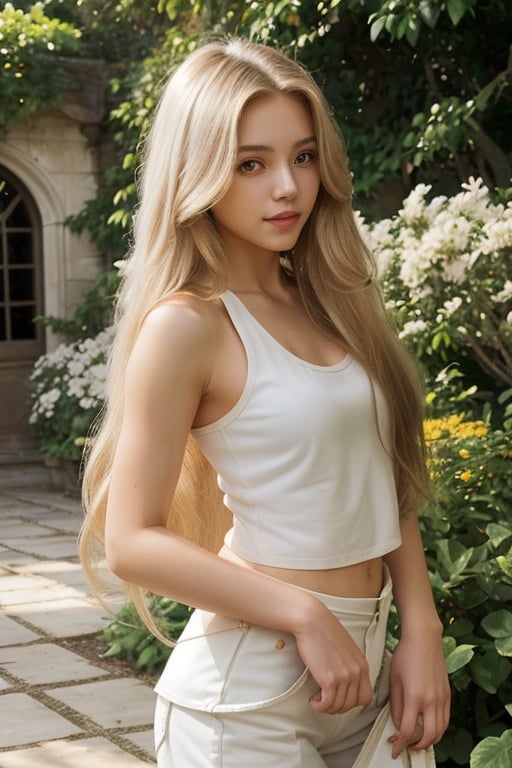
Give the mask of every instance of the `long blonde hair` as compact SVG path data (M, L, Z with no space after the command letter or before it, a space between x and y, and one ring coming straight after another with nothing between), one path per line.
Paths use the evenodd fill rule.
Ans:
M106 508L112 464L123 417L123 384L125 367L144 319L152 308L178 290L188 290L206 300L216 299L227 287L227 267L222 245L209 210L228 191L235 168L238 125L245 106L256 97L282 92L299 96L309 105L316 133L321 186L315 207L290 258L293 273L308 313L319 327L338 337L349 353L359 360L384 392L391 414L393 456L400 509L403 515L415 509L426 484L422 429L422 397L416 368L394 333L375 283L372 258L360 237L351 206L352 185L343 140L317 85L303 68L272 48L239 40L212 42L193 52L171 77L164 91L146 144L140 187L140 206L135 217L133 251L117 304L117 332L110 360L108 390L104 411L84 460L83 499L86 515L80 538L81 562L97 592L101 590L94 562L102 556ZM168 522L169 528L212 549L216 549L228 524L211 469L190 438ZM129 584L126 589L149 628L162 638L148 611L144 590Z

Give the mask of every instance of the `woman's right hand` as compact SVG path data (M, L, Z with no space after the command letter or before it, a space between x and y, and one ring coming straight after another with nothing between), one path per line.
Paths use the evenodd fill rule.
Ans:
M310 699L311 708L319 713L338 714L344 713L358 706L366 706L370 704L372 696L368 664L364 655L346 630L319 600L315 599L316 605L304 625L294 633L300 655L320 689Z

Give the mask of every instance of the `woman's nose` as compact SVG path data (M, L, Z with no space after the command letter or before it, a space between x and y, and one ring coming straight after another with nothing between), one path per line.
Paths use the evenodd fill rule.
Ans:
M273 187L273 195L274 199L291 198L295 197L297 193L297 186L290 166L287 164L276 169Z

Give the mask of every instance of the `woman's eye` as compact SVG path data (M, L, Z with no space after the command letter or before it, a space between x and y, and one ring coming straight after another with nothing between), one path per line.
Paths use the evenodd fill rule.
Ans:
M299 165L304 165L308 164L312 162L316 159L316 153L312 151L303 151L295 158L295 163Z
M261 163L256 160L249 159L244 161L238 166L238 170L244 173L249 173L253 172L261 167Z

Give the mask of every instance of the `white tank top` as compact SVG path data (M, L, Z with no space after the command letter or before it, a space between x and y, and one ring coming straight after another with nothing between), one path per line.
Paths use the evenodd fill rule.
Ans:
M400 545L399 515L392 463L389 453L389 416L383 395L376 386L372 387L365 370L349 355L333 366L319 366L299 358L282 346L253 316L238 297L228 291L221 298L245 349L247 361L247 378L241 397L230 411L214 423L192 430L193 437L218 474L218 484L224 495L224 503L233 514L234 524L226 536L226 545L244 559L262 565L295 569L325 569L350 565L386 554Z

